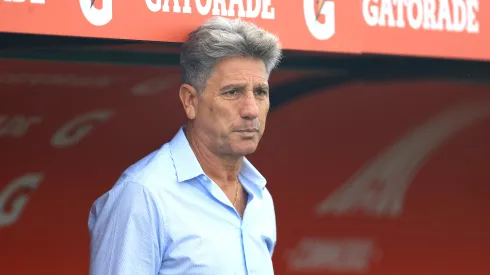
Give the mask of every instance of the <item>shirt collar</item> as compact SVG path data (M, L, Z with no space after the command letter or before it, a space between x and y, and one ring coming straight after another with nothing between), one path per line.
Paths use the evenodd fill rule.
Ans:
M199 176L204 174L202 168L190 146L190 145L184 132L185 126L182 126L178 132L171 141L169 145L177 176L178 182L182 182Z
M261 189L263 189L264 188L266 184L266 180L261 174L250 162L247 158L244 158L242 166L240 172L240 174L250 182L256 185Z
M177 176L178 182L183 182L197 177L204 174L204 173L190 145L184 132L185 126L182 126L172 140L171 140L169 145ZM245 157L240 171L240 175L252 183L263 189L266 184L266 180L254 166Z

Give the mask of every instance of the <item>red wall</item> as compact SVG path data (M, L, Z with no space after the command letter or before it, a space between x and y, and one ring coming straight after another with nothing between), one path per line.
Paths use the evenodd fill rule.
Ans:
M489 85L430 80L406 81L393 80L388 82L352 83L323 89L311 94L295 98L276 107L270 114L265 135L258 151L249 158L266 177L276 205L278 225L278 244L274 257L277 274L358 274L381 275L488 274L490 252L489 223L490 175L487 170L490 164L490 98ZM80 275L88 273L88 211L93 200L110 188L126 167L170 139L185 121L177 96L179 77L177 67L138 67L3 60L0 72L0 274L63 274ZM283 70L276 73L271 81L272 86L308 76L308 72ZM279 88L271 95L282 93Z

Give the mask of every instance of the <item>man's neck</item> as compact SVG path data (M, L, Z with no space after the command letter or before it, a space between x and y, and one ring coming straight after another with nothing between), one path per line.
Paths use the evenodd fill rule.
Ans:
M229 156L230 157L216 155L206 147L203 140L193 131L192 127L186 126L185 133L191 148L196 156L197 159L206 175L215 181L219 185L237 184L236 183L241 166L243 162L243 157L239 157Z

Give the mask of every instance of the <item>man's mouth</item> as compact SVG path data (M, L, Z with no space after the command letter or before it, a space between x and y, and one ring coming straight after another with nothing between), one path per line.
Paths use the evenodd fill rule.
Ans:
M251 129L247 129L237 130L234 132L242 132L246 133L250 132L250 133L254 132L258 132L258 129L253 128Z

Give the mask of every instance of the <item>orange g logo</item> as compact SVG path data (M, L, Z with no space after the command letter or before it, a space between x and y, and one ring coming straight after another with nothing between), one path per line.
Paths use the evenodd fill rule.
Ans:
M99 9L94 6L94 0L80 0L80 5L83 13L86 19L92 24L96 26L102 26L108 24L112 19L112 0L102 0L102 7L103 8Z
M310 32L316 39L321 40L327 40L332 37L335 33L335 3L330 0L303 0L304 4L304 13L306 24ZM323 23L319 22L319 18L322 14L325 20Z

